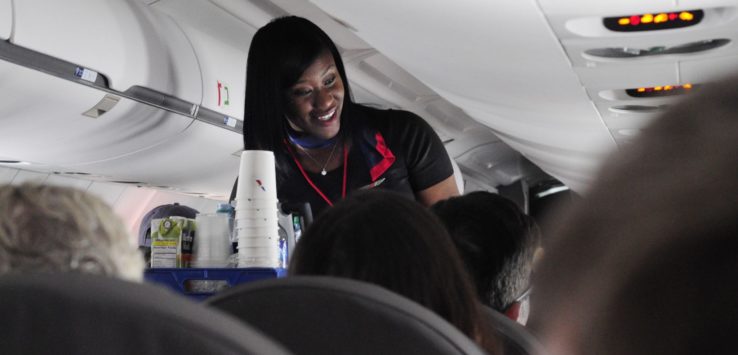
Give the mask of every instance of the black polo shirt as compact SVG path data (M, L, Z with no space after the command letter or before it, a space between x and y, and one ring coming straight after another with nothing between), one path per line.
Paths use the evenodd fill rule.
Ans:
M446 150L436 133L422 118L410 112L398 110L382 110L361 106L352 110L352 146L348 155L347 184L347 196L363 187L367 188L370 184L377 183L376 187L392 190L415 200L415 192L428 188L444 180L453 174L453 169ZM278 180L277 194L280 201L294 203L309 202L315 217L328 206L327 202L313 189L300 172L293 160L288 164L289 170L277 174ZM372 133L379 132L390 151L395 155L395 160L386 171L373 180L370 173L371 166L360 146L361 141L368 131ZM334 203L341 199L343 172L343 164L324 176L319 173L306 172L315 185Z

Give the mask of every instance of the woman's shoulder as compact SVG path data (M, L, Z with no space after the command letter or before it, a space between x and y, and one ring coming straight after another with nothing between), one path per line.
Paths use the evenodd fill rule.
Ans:
M360 125L378 128L378 129L401 126L414 126L425 121L418 115L409 111L390 108L379 108L362 105L356 105L356 120Z

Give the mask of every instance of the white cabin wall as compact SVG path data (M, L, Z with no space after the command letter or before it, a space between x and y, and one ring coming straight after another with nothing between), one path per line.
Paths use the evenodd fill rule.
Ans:
M190 196L175 192L108 182L96 181L53 174L43 173L19 169L6 166L0 166L0 185L5 184L19 185L26 182L32 182L77 188L92 194L104 200L123 221L129 232L131 240L137 243L139 226L143 215L155 207L164 204L177 203L191 207L202 213L214 212L217 208L218 203L225 202L194 196Z

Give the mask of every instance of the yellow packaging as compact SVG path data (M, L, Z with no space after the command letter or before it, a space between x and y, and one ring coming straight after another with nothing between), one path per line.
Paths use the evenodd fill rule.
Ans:
M190 262L195 229L195 224L194 220L183 217L174 216L161 219L152 219L151 224L151 268L165 268L188 267Z

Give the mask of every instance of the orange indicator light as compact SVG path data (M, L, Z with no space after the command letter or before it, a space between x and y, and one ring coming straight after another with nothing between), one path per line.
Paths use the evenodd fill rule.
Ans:
M628 18L621 18L618 20L618 24L624 26L629 25L630 23L630 19Z
M679 18L684 21L691 21L694 19L694 15L692 13L688 12L684 11L686 12L682 12L679 14Z
M667 14L663 13L659 14L654 17L654 23L663 23L668 21L669 20L669 16Z
M641 23L647 24L648 23L652 23L654 19L654 16L651 14L646 14L641 17Z
M693 84L685 84L683 85L667 85L652 87L642 87L630 89L625 90L626 94L632 97L641 98L660 97L676 95L682 94L689 90L693 88Z

